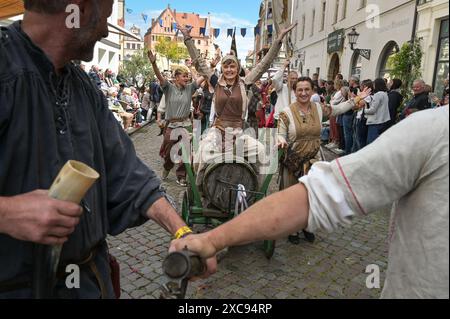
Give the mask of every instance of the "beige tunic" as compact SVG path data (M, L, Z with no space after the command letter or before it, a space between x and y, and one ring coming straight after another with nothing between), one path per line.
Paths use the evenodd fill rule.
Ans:
M322 110L320 104L311 103L311 111L307 114L303 114L298 107L297 103L295 103L280 113L279 130L279 139L288 143L289 147L293 149L305 162L302 174L308 170L309 162L311 159L315 158L320 149L321 122ZM281 163L282 168L280 189L284 189L296 184L298 181L294 174L297 172L291 172Z

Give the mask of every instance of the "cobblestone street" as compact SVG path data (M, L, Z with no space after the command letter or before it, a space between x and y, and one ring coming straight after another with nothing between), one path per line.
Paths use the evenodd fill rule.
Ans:
M344 298L379 298L381 289L366 289L366 266L373 264L380 265L382 286L387 263L387 239L389 216L388 212L382 212L367 217L356 219L351 228L341 229L332 234L318 233L314 245L302 240L299 246L290 244L287 239L279 240L276 244L275 254L271 260L265 259L262 242L240 247L231 248L219 264L218 272L208 279L190 284L186 298L194 299L213 298L224 299L247 298L254 299ZM165 280L162 274L162 261L166 255L172 237L152 221L141 227L130 230L120 236L109 239L112 254L118 258L121 268L122 298L159 298L161 285ZM156 136L160 129L153 124L140 130L132 136L139 156L160 175L162 163L159 153L162 138ZM183 189L176 184L176 177L172 172L164 186L177 201L180 208ZM271 184L271 191L276 190L276 177Z

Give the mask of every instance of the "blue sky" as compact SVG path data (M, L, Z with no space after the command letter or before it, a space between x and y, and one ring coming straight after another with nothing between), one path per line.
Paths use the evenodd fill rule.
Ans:
M170 1L164 0L149 0L145 1L133 0L125 0L126 7L134 11L130 14L126 12L126 27L128 28L135 24L141 28L142 35L144 35L150 24L152 17L155 18L170 4L171 8L181 12L194 12L206 17L208 13L211 13L211 18L212 28L221 28L221 33L216 42L221 48L223 52L229 52L231 44L231 37L226 38L226 29L237 27L237 38L238 54L240 59L244 59L249 50L253 50L254 37L253 30L257 22L261 0L206 0L202 1L174 0ZM239 28L248 28L245 38L241 37ZM142 12L149 16L147 25L141 16Z

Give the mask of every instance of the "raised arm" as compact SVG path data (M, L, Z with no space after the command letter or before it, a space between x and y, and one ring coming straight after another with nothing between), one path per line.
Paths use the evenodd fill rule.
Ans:
M148 50L148 56L150 63L151 63L156 76L160 82L160 84L163 88L165 86L167 81L164 76L163 77L156 63L156 57L151 50Z
M179 27L178 30L183 34L184 38L184 42L187 48L193 64L198 73L202 76L209 80L214 73L214 72L207 64L204 58L200 54L195 45L195 43L190 34L191 29L184 27Z
M269 69L272 62L277 57L280 50L282 46L284 37L294 28L297 26L297 23L287 28L282 31L277 39L273 44L267 55L263 59L245 78L245 84L249 85L254 83Z
M365 98L371 94L371 90L370 88L366 88L356 96L353 97L347 101L344 102L337 105L331 105L327 106L323 104L322 103L323 113L326 117L335 116L341 115L353 109L359 109L360 107L360 102L365 99Z
M283 80L284 72L290 63L290 61L291 60L287 59L284 64L282 69L281 67L274 75L272 79L272 82L274 86L276 91L279 92L283 87Z

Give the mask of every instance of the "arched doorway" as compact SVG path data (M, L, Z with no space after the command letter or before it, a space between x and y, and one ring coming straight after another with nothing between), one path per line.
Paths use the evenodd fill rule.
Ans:
M328 80L330 80L334 81L334 80L336 76L339 72L340 70L340 62L339 57L337 53L335 53L332 57L330 61L328 75Z
M362 58L360 54L358 52L354 52L351 62L351 69L350 71L351 77L355 77L359 79L361 79L362 62Z
M388 62L389 62L390 57L394 55L399 52L399 48L398 44L394 41L391 41L387 43L382 51L378 64L378 69L377 67L378 72L377 74L379 78L382 78L390 80L391 78L391 71L392 71L391 67Z

